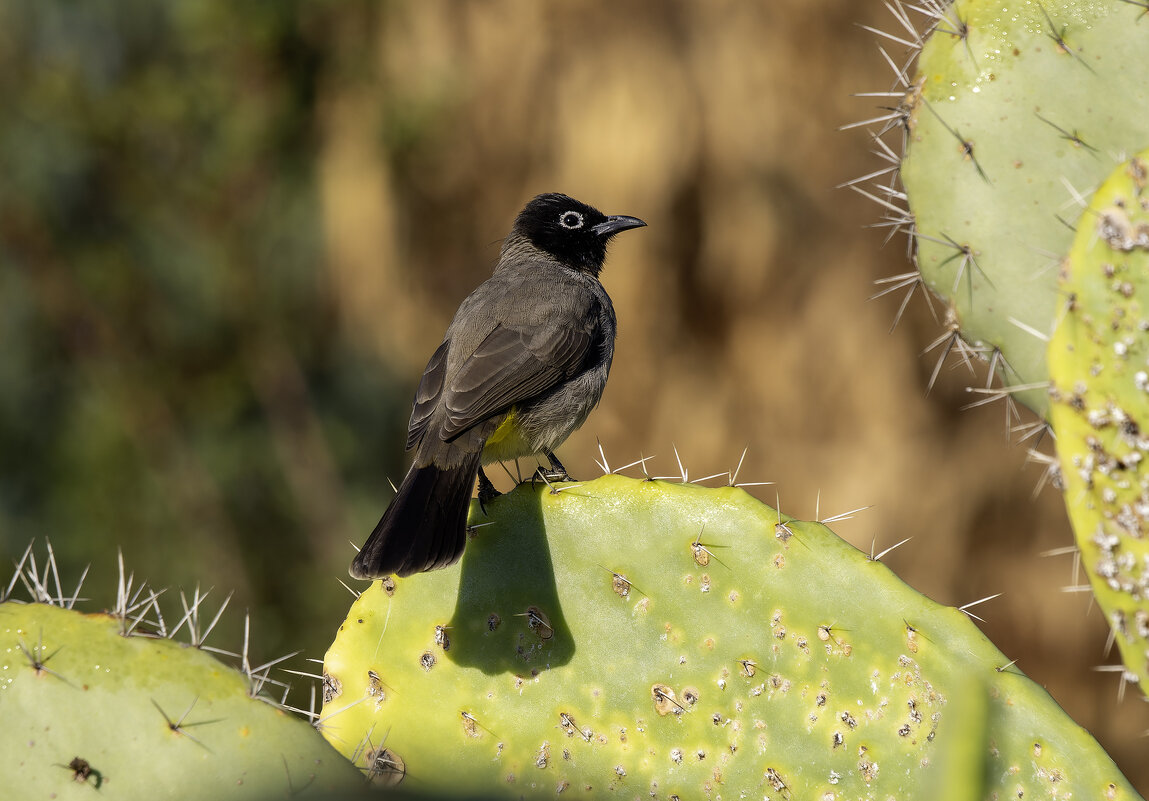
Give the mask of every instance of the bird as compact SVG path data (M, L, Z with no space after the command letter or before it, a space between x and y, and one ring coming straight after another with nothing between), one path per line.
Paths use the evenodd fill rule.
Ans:
M404 577L453 565L463 554L472 491L478 478L481 504L498 495L481 465L542 453L551 466L539 471L549 480L570 480L553 451L584 422L602 397L613 356L617 322L613 305L599 278L610 242L617 233L647 225L640 218L605 214L562 193L543 193L531 199L516 217L490 277L462 301L441 342L429 360L416 390L405 447L415 453L412 463L390 504L348 569L356 579L378 579L393 575Z

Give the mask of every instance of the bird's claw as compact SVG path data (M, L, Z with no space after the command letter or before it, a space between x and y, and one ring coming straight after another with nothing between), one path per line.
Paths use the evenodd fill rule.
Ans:
M548 484L574 481L562 464L552 452L548 450L543 451L550 464L549 468L539 467L533 475L531 479L532 484L538 481Z
M481 468L478 470L478 497L480 508L484 515L487 515L486 505L502 494L497 490Z
M564 469L560 470L556 470L552 468L545 468L540 466L535 472L530 480L532 484L540 481L546 484L569 482L574 480L571 477Z

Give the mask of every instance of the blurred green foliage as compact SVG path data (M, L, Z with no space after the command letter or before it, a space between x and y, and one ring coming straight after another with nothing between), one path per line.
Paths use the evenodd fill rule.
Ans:
M390 497L383 477L399 474L410 386L395 384L385 367L340 338L322 268L322 235L314 173L316 88L325 56L305 31L328 3L83 0L0 2L0 493L0 555L17 558L31 538L50 537L66 576L93 564L85 594L98 605L110 602L118 546L130 566L159 586L215 583L253 611L260 651L321 650L348 599L335 582L352 555L347 539L357 539ZM232 636L242 617L231 615Z

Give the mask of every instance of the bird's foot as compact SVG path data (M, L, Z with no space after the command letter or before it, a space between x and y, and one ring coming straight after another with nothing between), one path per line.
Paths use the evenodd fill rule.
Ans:
M502 494L494 486L480 466L478 473L478 498L483 515L487 515L486 505Z
M537 481L541 481L547 484L574 481L562 464L552 452L544 450L543 452L546 456L550 464L550 468L539 467L531 478L532 482Z
M548 484L574 481L565 471L557 471L540 466L532 475L530 482L533 484L539 482Z

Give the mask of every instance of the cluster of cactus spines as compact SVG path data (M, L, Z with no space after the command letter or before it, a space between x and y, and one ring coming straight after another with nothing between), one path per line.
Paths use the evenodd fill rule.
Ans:
M1003 0L920 0L916 2L886 2L898 23L894 33L882 33L883 54L894 70L896 85L886 94L896 107L863 125L870 127L888 167L851 184L882 204L889 227L909 233L919 272L892 278L887 291L924 285L946 302L945 331L933 345L943 359L951 353L988 359L1003 388L978 387L984 401L1004 397L1011 426L1014 397L1044 417L1048 408L1045 351L1057 307L1057 265L1067 248L1085 196L1127 155L1146 144L1145 108L1149 107L1149 26L1137 24L1145 5L1125 0L1048 0L1020 3ZM906 51L893 59L886 50L895 48Z
M473 534L460 564L433 573L375 582L355 601L324 661L324 703L318 728L332 743L378 781L445 796L474 793L506 797L592 797L820 799L877 798L1056 798L1133 799L1139 797L1097 743L989 642L961 611L936 604L908 587L881 563L848 545L822 524L785 517L734 487L712 488L608 475L587 483L548 488L524 485L472 512Z
M39 563L29 546L9 583L0 589L0 781L3 798L264 798L352 789L362 784L361 775L320 738L312 726L261 693L283 683L270 677L271 663L252 667L245 642L239 671L220 662L203 643L218 618L199 620L203 596L197 589L190 600L183 593L184 611L174 627L165 622L158 601L160 594L121 571L116 603L109 612L87 615L75 609L83 578L72 593L66 592L49 545L47 559ZM13 598L23 587L30 603ZM172 639L183 630L187 644Z
M1143 463L1149 453L1149 276L1149 153L1148 149L1119 167L1094 194L1060 274L1060 319L1050 343L1051 415L1065 486L1065 499L1074 527L1080 557L1121 652L1127 681L1140 683L1143 692L1149 675L1149 466Z

